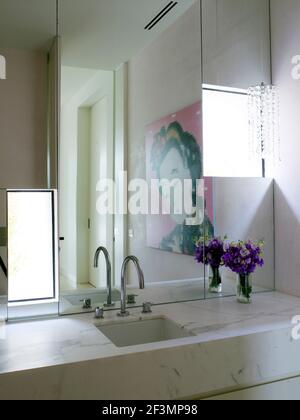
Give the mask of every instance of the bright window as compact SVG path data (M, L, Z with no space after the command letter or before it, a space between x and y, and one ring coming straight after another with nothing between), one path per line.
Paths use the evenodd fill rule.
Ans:
M47 301L55 301L57 298L57 275L56 271L57 263L55 215L54 216L55 202L55 195L54 191L7 191L7 198L8 230L8 299L10 304L29 304Z
M236 89L226 89L205 85L203 92L203 121L204 155L204 175L208 177L258 177L262 176L262 164L259 158L255 159L250 157L249 148L249 128L248 105L248 98L246 92Z

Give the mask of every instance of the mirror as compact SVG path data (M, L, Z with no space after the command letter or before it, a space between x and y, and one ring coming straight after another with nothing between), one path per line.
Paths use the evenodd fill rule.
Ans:
M7 210L6 195L6 191L0 188L0 323L7 319L7 307L8 293L7 270Z
M56 66L58 57L56 33L56 0L29 0L25 2L18 0L1 0L0 29L0 53L5 70L5 78L0 80L0 117L2 150L0 158L0 176L1 186L7 188L39 188L56 187L57 179L55 165L56 157L54 151L57 145L56 88L58 74Z
M57 174L56 161L58 132L57 117L57 78L58 42L56 36L56 0L1 0L0 25L0 124L1 128L0 137L1 143L0 166L0 184L2 188L0 195L0 304L0 319L7 318L6 307L8 289L7 280L2 268L7 267L7 237L6 212L7 206L6 199L7 189L43 189L49 187L57 187ZM38 304L34 311L39 314Z
M203 84L244 89L263 83L271 84L271 75L270 0L202 0L203 73Z
M274 184L272 179L256 178L227 178L213 178L214 204L214 219L215 235L222 238L227 236L229 242L248 241L246 240L261 241L264 243L263 249L264 267L257 270L253 276L253 292L257 293L260 292L272 291L275 287L275 278L274 263L275 259L274 240ZM227 268L221 267L222 279L222 293L218 296L234 296L236 292L236 275ZM212 298L216 296L209 292L207 283L207 297Z
M58 315L58 250L57 207L57 195L55 190L7 190L7 246L8 262L7 267L8 289L8 319L13 319L45 315Z
M128 294L138 294L137 302L147 300L147 294L153 281L163 284L167 280L178 281L190 276L189 269L199 278L199 268L194 265L193 256L178 255L181 251L180 246L170 252L159 249L164 239L164 249L168 249L167 235L178 235L176 227L184 224L169 217L157 221L143 214L122 214L123 203L134 194L130 191L126 194L128 188L139 189L129 181L146 179L156 171L152 157L163 148L163 130L169 136L186 137L183 141L188 142L188 133L193 138L191 142L196 151L194 157L198 164L194 169L194 179L202 177L201 140L201 48L200 2L192 0L176 2L137 0L89 1L83 6L81 1L67 0L60 3L60 33L62 41L62 99L60 154L60 235L65 239L61 243L61 311L65 313L81 310L84 299L90 299L93 306L106 300L106 266L104 258L100 253L98 269L94 269L94 255L98 246L105 246L110 254L112 265L113 299L118 305L122 262L127 255L137 255L145 273L146 290L135 293L136 282L135 273L129 270ZM116 204L118 210L116 215L100 215L98 209L101 186L99 182L108 178L116 181ZM151 223L155 223L161 230L157 238L153 237L146 241L146 231L151 232ZM169 155L177 154L179 169L183 170L182 150L173 147ZM185 252L193 250L192 229L186 229L191 231ZM153 263L149 264L148 258L156 259L157 272L153 271ZM169 160L165 158L164 172L169 170ZM167 230L164 226L164 219L168 223ZM186 147L183 153L188 155L189 151ZM125 175L121 171L127 171L127 183ZM171 238L170 242L179 240Z
M214 196L214 219L215 235L222 237L227 234L229 241L264 240L264 254L265 266L257 271L253 277L255 292L274 290L275 286L274 257L274 220L273 181L264 177L271 176L273 163L268 157L261 160L261 156L250 152L249 122L250 108L248 88L262 84L271 85L271 75L270 0L202 0L202 37L203 85L203 132L204 154L204 176L212 177ZM222 269L223 290L221 296L234 295L236 290L235 279L229 269ZM207 289L207 297L214 297Z
M212 173L203 181L206 156L202 131L202 83L247 88L251 85L270 80L269 12L264 1L211 1L189 0L170 2L163 0L86 0L62 0L60 4L59 30L61 38L61 122L59 178L60 226L61 245L60 260L61 293L59 313L66 314L89 311L107 302L107 274L104 254L99 254L98 267L94 266L95 251L101 246L108 250L111 263L112 297L116 308L120 306L120 283L122 262L127 255L136 255L145 274L146 289L140 291L133 265L128 268L127 283L128 307L150 302L157 304L171 302L203 299L209 296L207 288L209 274L204 266L195 262L195 243L201 236L226 233L230 239L266 238L268 265L259 275L257 290L274 288L274 273L270 270L274 262L272 181L260 179L261 169L254 168L249 183L236 171L236 179L218 178ZM223 295L236 294L229 273ZM233 51L228 46L239 44L232 40L232 32L238 33L241 44ZM183 194L176 196L183 183L178 181L189 180ZM230 185L235 186L245 199L239 200ZM237 224L237 214L247 214L248 218ZM263 41L257 51L257 41L261 37ZM244 53L245 47L248 54L246 67ZM217 59L219 50L223 52L221 59ZM267 215L261 209L262 205L267 209ZM223 212L226 205L228 214Z

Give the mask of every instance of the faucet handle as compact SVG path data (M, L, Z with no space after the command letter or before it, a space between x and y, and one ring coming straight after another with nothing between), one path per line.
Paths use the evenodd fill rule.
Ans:
M143 304L143 308L142 312L143 314L147 314L152 313L152 308L151 310L152 303L148 302L144 302Z
M92 309L92 303L91 299L83 299L79 301L84 303L83 304L82 308L85 309Z
M135 294L128 294L127 297L127 304L132 305L136 304L136 300L135 298L139 296Z
M95 318L98 319L104 319L104 312L103 308L97 307L95 310Z

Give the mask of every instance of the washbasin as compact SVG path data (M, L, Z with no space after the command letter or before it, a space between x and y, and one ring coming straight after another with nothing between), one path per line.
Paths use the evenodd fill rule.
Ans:
M98 327L99 331L105 335L112 343L118 347L124 347L151 343L171 340L194 336L194 335L176 324L176 323L167 318L154 318L156 319L143 320L128 322L123 322L100 326Z

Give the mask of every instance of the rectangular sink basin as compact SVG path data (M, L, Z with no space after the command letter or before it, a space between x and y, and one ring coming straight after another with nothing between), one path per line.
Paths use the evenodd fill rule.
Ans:
M124 347L159 342L194 336L195 335L185 330L172 321L166 318L158 318L154 319L144 320L129 322L122 322L115 324L106 325L98 327L99 331L103 333L110 341L118 347Z

